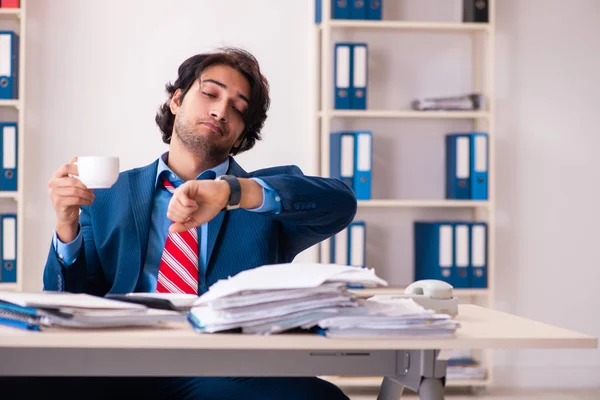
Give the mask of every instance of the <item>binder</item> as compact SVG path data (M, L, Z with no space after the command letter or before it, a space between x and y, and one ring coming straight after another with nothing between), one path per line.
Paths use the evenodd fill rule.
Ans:
M429 222L417 221L413 223L414 280L433 279L441 280L449 283L454 286L455 280L453 274L454 246L453 223L449 222Z
M355 161L354 172L353 187L357 200L371 200L372 174L372 131L359 131L354 133L355 137Z
M368 47L366 43L356 43L352 45L352 62L353 66L352 71L353 78L351 84L351 89L352 93L351 98L351 109L366 109L367 103L367 87L368 65Z
M18 8L20 7L19 0L1 0L0 3L0 7L3 8Z
M470 136L467 134L458 133L446 135L445 149L446 151L445 159L446 179L446 186L445 191L447 199L468 199L471 197L470 186Z
M349 14L349 8L348 0L331 0L332 2L331 8L332 12L332 18L335 19L349 19L350 15Z
M0 180L0 191L17 191L17 156L18 158L17 146L18 140L17 127L17 123L0 123L0 132L2 136L0 156L1 173Z
M348 225L348 255L349 265L357 267L366 267L366 225L364 221L354 221Z
M315 23L318 24L322 22L322 0L315 0Z
M463 0L463 22L468 22L485 23L489 22L489 4L488 0Z
M348 245L349 241L348 236L348 228L346 228L331 237L330 248L330 263L334 264L345 265L349 265L349 260L348 256L349 252Z
M338 132L330 134L330 178L339 179L344 182L347 186L354 190L355 158L355 135L351 132Z
M0 31L0 99L18 99L18 58L19 52L18 37L13 31Z
M336 43L335 47L334 66L335 97L334 106L335 109L351 109L350 93L352 89L350 79L351 81L352 65L351 60L352 56L351 52L352 44L348 43Z
M366 19L367 15L367 5L364 3L369 0L350 0L349 15L350 19L358 20L362 20Z
M470 175L471 179L470 186L471 193L470 198L474 200L488 200L488 172L489 162L488 160L489 142L487 133L481 132L473 132L471 134Z
M454 257L453 286L456 288L470 288L470 232L470 224L466 223L458 222L454 224Z
M382 20L382 6L383 0L367 0L368 5L367 8L367 19L370 20Z
M16 257L17 241L17 237L16 214L4 214L1 216L2 226L1 237L2 243L1 252L2 264L0 272L0 282L10 282L15 283L17 275L17 261Z
M487 241L487 223L481 222L470 223L471 230L470 235L470 282L472 288L487 288L487 263L488 259L487 255L488 251Z

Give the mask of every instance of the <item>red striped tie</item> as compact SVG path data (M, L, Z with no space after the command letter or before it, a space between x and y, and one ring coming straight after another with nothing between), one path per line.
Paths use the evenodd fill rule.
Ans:
M162 293L175 293L198 294L198 233L196 227L184 232L169 233L164 248L159 267L157 286L157 292ZM172 193L175 189L174 185L165 178L163 181L164 186Z

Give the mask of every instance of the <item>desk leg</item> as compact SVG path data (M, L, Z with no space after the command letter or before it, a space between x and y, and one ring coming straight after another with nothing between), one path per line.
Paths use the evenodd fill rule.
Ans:
M410 351L396 351L396 376L384 377L377 400L400 400L404 387L406 387L418 393L421 400L444 400L444 392L446 369L446 360L437 360L439 350L414 350Z

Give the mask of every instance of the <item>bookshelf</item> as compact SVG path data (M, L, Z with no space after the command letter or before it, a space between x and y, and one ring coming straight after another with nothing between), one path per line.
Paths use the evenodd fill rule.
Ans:
M449 122L468 123L470 131L484 131L488 133L488 199L483 201L475 200L449 200L441 198L377 198L358 201L358 213L365 211L369 213L365 220L369 225L369 216L381 215L393 222L397 213L414 213L421 217L427 213L462 212L462 216L474 221L485 221L487 225L487 289L454 289L460 302L471 302L493 308L495 267L495 141L494 126L495 110L493 77L495 21L494 14L495 0L489 0L489 23L477 23L386 19L386 7L389 1L383 3L384 18L380 20L331 19L331 1L321 0L321 23L314 23L313 44L314 105L314 169L321 176L329 177L330 153L329 133L338 130L334 122L341 122L345 128L362 123L362 128L378 121L393 123L407 121L444 123ZM486 100L484 109L475 111L416 111L409 108L390 108L372 107L368 104L380 94L368 83L369 88L366 110L334 109L334 46L337 41L366 42L385 38L387 34L405 35L452 35L470 40L471 60L470 91L483 93ZM483 389L493 382L492 352L474 352L475 357L485 369L485 379L448 380L447 386ZM368 387L381 385L381 377L323 377L342 387ZM402 293L405 282L390 282L390 287L356 291L357 296L368 297L378 294L389 294ZM331 244L326 241L321 243L314 257L319 262L327 262ZM397 267L412 271L414 266L400 263ZM378 270L378 264L371 264L367 255L367 267ZM340 33L349 35L351 39L337 40ZM373 143L378 140L377 127L373 129ZM417 132L402 133L404 140ZM412 243L406 243L405 251L412 251ZM392 223L384 229L395 229ZM363 34L368 34L369 39L363 39ZM371 82L370 71L366 82ZM378 42L380 53L382 45Z
M16 256L17 277L15 282L0 282L0 291L23 291L24 217L24 192L25 138L26 133L25 124L25 117L26 49L26 12L27 0L20 0L19 4L20 8L0 8L0 30L11 30L16 32L19 38L18 81L18 99L0 99L0 122L18 122L17 141L17 191L0 191L0 213L13 213L17 215Z

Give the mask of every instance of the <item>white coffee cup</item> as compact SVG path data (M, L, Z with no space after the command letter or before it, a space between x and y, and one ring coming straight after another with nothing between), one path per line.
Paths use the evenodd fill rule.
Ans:
M84 156L82 157L78 157L76 163L78 166L78 178L84 183L88 189L92 189L109 188L117 181L119 173L119 157L97 156Z

